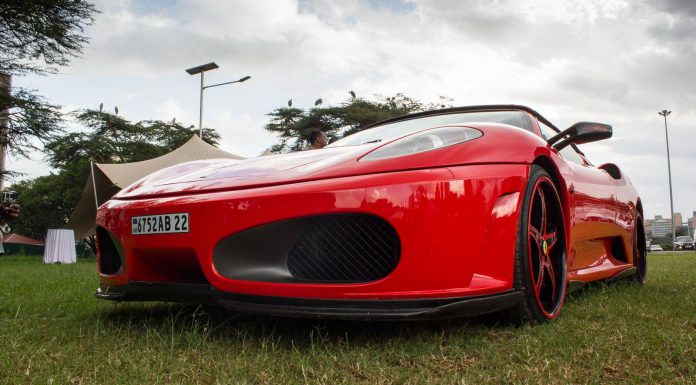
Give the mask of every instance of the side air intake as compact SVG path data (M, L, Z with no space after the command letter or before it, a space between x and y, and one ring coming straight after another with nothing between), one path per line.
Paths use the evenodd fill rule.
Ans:
M109 275L113 275L119 272L122 267L122 254L120 245L118 243L107 230L101 227L96 227L97 245L99 256L99 269L102 274Z

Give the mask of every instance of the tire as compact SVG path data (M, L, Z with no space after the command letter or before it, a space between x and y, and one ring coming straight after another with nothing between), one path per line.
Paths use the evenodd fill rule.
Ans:
M633 265L637 270L633 277L633 280L640 285L644 284L647 279L647 254L645 244L646 244L645 239L644 230L642 226L643 221L641 216L638 212L636 215L636 223L634 227L633 241L634 239Z
M566 236L562 207L557 190L550 175L540 166L531 165L530 174L525 190L518 231L514 268L514 288L523 292L523 298L515 305L505 311L506 318L515 324L540 323L557 318L563 306L567 287Z

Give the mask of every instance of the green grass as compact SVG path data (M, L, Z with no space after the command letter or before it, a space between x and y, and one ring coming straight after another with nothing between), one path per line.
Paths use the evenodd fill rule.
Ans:
M451 384L696 384L696 253L649 254L650 280L644 287L631 284L595 285L571 296L559 320L542 325L520 327L504 326L485 318L442 322L378 323L313 321L244 316L217 309L155 303L118 304L94 299L93 294L98 283L95 261L81 261L76 265L43 265L39 257L0 257L0 384L210 384L281 383Z

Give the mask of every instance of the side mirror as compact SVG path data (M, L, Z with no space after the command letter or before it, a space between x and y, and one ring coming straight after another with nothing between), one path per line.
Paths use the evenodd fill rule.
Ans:
M572 144L582 144L607 139L613 135L612 126L600 123L586 122L577 122L569 128L549 139L547 143L558 151Z

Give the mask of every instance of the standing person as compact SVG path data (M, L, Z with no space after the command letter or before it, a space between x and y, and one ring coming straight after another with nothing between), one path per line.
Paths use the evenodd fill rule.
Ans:
M311 132L308 138L309 144L308 150L320 149L324 147L328 144L328 140L324 132L318 129Z
M3 204L0 213L0 254L4 254L3 241L3 233L2 228L6 226L6 221L9 220L14 219L18 217L20 212L20 206L14 202L9 204Z

